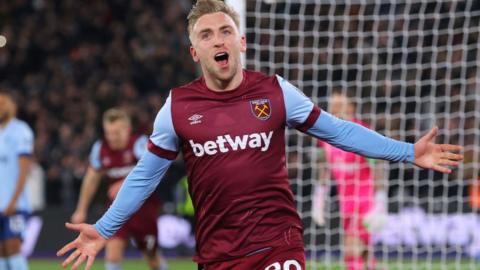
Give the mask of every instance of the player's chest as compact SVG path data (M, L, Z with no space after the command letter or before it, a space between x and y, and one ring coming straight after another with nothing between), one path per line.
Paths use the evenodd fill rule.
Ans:
M127 166L129 166L136 163L136 159L134 155L133 149L127 149L123 151L114 151L104 148L100 150L100 160L103 168L121 168Z
M7 163L9 159L11 159L17 152L17 148L16 148L18 144L14 136L5 132L0 132L0 163Z
M194 139L200 141L210 140L225 135L252 135L270 132L282 128L285 122L285 110L283 101L280 97L269 95L251 95L228 100L197 99L193 99L183 104L181 101L176 109L173 116L175 128L179 136L184 139Z

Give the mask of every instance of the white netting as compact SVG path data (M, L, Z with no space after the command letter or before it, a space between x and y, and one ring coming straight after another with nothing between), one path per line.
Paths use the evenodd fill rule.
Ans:
M402 140L413 142L435 124L441 128L436 142L464 144L465 163L450 176L414 169L411 165L389 164L389 225L375 237L375 251L378 257L392 269L475 269L475 256L480 258L480 221L469 202L470 187L478 177L480 134L480 41L480 1L411 0L407 1L363 0L353 1L312 1L248 0L246 4L247 67L270 74L277 73L297 86L323 108L327 108L327 97L334 91L343 91L352 96L356 105L356 115L374 129L386 135ZM318 150L314 141L294 131L289 131L287 152L289 156L289 165L298 206L304 220L306 247L311 263L334 270L340 262L342 229L339 224L338 206L333 193L328 208L327 225L322 229L311 222L312 185L315 181L318 167L316 159Z

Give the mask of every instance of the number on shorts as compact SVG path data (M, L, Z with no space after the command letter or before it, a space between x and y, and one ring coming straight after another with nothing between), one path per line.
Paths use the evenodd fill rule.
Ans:
M288 260L283 263L283 269L279 262L276 262L266 267L265 270L302 270L300 264L295 260Z
M21 233L25 228L25 223L23 217L20 215L14 215L9 218L9 226L11 231L15 233Z
M156 244L156 236L154 235L146 235L144 239L146 244L146 249L149 250L154 250L156 247L155 242Z

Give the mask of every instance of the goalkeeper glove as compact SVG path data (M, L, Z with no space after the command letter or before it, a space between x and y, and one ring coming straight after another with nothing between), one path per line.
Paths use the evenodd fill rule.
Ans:
M385 191L381 190L376 192L375 195L374 207L369 211L363 219L363 224L367 231L371 233L377 233L381 231L386 224L388 219L387 206L387 195Z

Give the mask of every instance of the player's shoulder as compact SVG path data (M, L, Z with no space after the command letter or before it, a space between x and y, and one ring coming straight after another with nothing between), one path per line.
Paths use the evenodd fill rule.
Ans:
M268 75L262 72L255 71L251 70L244 70L245 79L246 81L246 85L252 85L265 84L263 83L276 85L278 84L277 75Z
M31 136L33 135L33 131L26 121L24 121L17 118L13 118L11 121L10 125L12 126L12 130L17 133Z
M275 75L268 75L262 72L251 70L245 69L244 72L245 75L248 80L254 82L254 81L265 80L274 79L275 77Z
M148 137L146 135L137 133L135 133L130 136L130 141L134 144L141 144L146 142L147 140L148 142Z
M104 140L100 138L101 139L97 139L93 144L91 148L91 151L94 152L100 152L101 149L103 145L104 147Z

